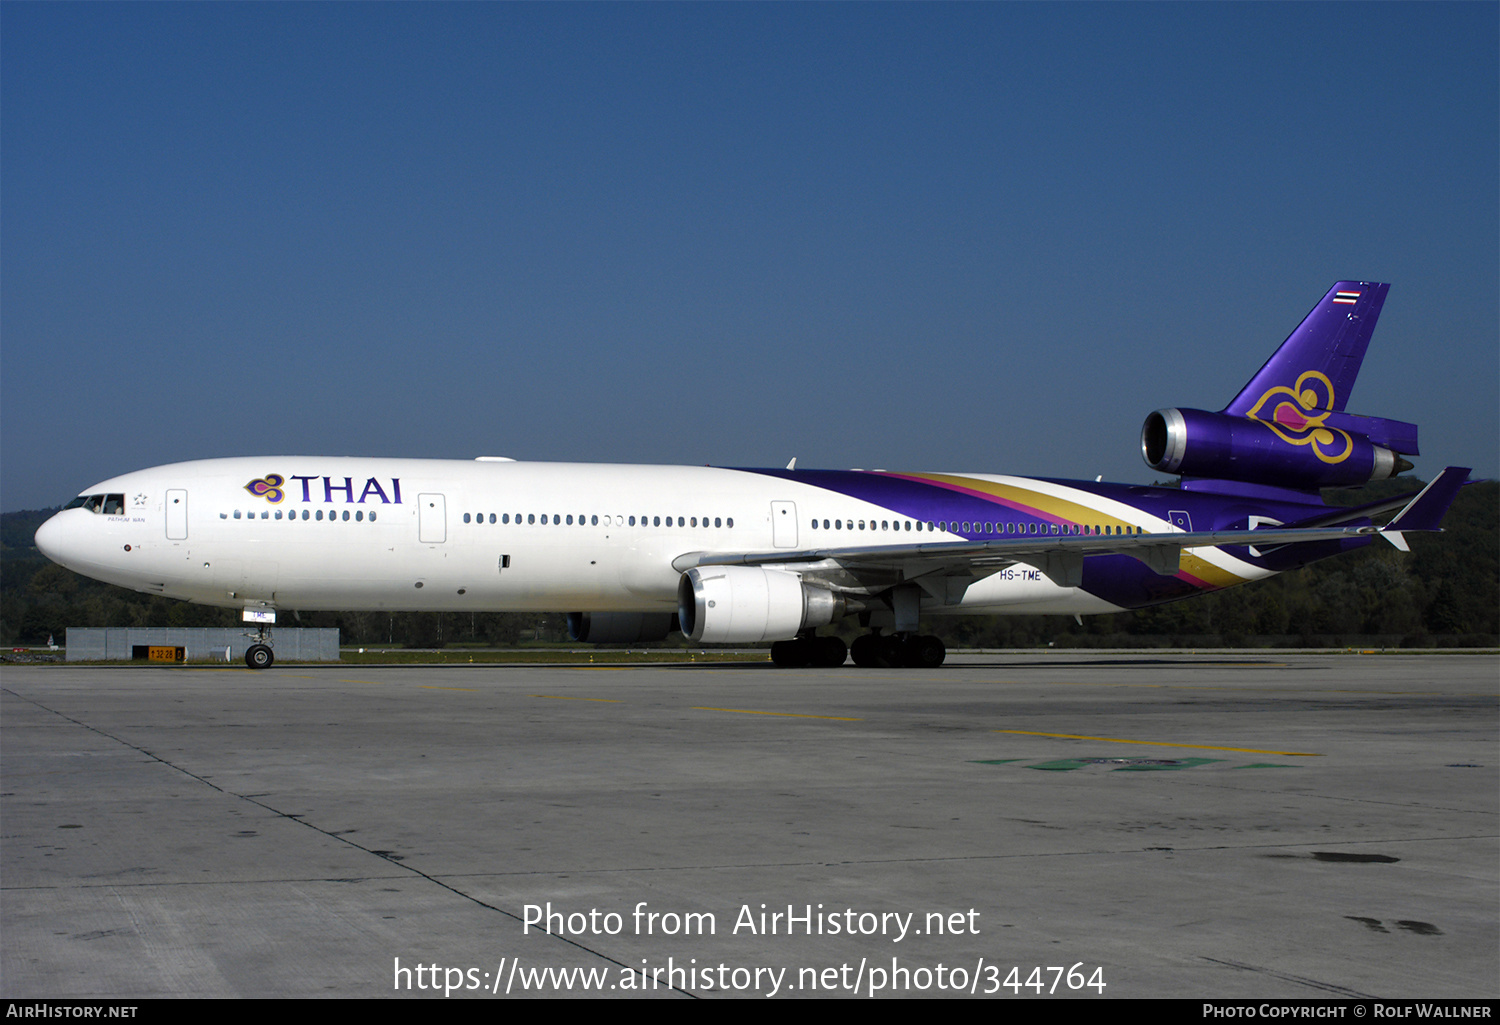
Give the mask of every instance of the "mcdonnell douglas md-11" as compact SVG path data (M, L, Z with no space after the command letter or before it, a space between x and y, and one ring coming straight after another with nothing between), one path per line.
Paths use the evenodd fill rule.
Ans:
M92 485L40 527L35 542L48 558L80 574L148 593L240 610L257 632L246 662L259 669L272 665L271 626L279 610L566 611L574 640L603 643L655 641L678 629L695 643L770 642L777 666L840 666L850 653L861 667L938 666L946 656L942 641L918 630L923 617L970 614L1095 614L1142 608L1260 579L1384 539L1405 550L1404 532L1435 530L1470 470L1449 467L1418 494L1344 509L1323 504L1319 489L1356 486L1410 469L1418 448L1416 425L1345 412L1389 285L1339 281L1223 410L1161 409L1145 418L1141 453L1153 470L1182 477L1178 488L972 473L775 469L521 462L492 456L471 461L295 456L210 459L139 470ZM850 645L815 631L852 614L869 630Z

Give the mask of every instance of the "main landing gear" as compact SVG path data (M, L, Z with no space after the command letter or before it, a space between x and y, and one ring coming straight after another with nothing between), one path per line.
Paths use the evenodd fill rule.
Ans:
M264 626L260 626L255 634L246 634L257 641L246 650L245 660L248 667L256 670L270 668L274 661L274 654L270 645L271 639L269 629Z
M848 649L840 638L832 636L822 637L807 635L790 640L773 643L771 650L772 661L777 667L784 668L814 667L833 668L844 664Z
M936 668L945 662L946 648L939 637L912 635L884 635L872 633L858 637L849 648L839 638L808 635L791 640L773 643L771 650L772 663L781 668L817 667L830 668L843 665L847 654L852 654L855 664L864 668Z
M935 668L943 664L947 650L939 637L912 634L883 636L878 633L870 633L857 638L850 647L855 664L865 668Z

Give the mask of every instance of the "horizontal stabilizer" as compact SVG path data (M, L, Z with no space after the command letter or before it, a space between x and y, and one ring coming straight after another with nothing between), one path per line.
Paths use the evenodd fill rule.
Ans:
M1383 446L1403 455L1419 455L1418 425L1386 418L1365 416L1339 412L1328 412L1323 414L1320 422L1323 426L1352 432L1362 435L1374 444Z

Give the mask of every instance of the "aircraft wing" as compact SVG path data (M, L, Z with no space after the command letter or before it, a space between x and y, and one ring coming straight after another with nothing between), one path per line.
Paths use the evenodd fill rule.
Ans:
M1265 526L1250 530L1198 531L1100 535L1096 534L1035 535L1011 538L864 546L839 546L737 553L687 553L672 562L680 573L699 566L734 565L780 566L820 581L837 590L872 594L903 583L918 583L939 599L953 592L946 580L953 579L963 588L967 583L1019 562L1039 570L1061 587L1079 587L1085 556L1119 554L1134 557L1162 576L1179 573L1183 549L1228 546L1252 547L1252 553L1291 544L1382 535L1404 550L1403 531L1440 529L1437 525L1470 471L1466 468L1447 468L1416 496L1378 503L1380 512L1401 506L1401 512L1385 527L1347 525L1351 510L1330 510L1326 517L1284 526ZM1355 514L1365 518L1377 509L1368 505Z
M1175 532L1121 535L1052 535L1001 539L866 546L830 547L738 553L688 553L673 561L674 568L683 572L696 566L731 565L777 565L826 577L836 566L862 586L840 585L842 589L873 591L905 581L922 582L923 578L956 575L978 578L1019 562L1040 570L1061 586L1079 586L1085 556L1122 553L1144 562L1161 575L1178 573L1182 549L1228 545L1278 545L1359 537L1379 532L1374 526L1306 528L1264 528L1253 530Z
M1329 526L1373 517L1399 510L1400 514L1386 526L1391 530L1435 530L1459 489L1468 483L1470 468L1448 467L1439 473L1429 484L1414 495L1408 493L1375 502L1357 506L1332 508L1315 516L1299 520L1289 526L1298 527ZM1406 526L1397 525L1401 520ZM1417 525L1419 519L1423 525Z

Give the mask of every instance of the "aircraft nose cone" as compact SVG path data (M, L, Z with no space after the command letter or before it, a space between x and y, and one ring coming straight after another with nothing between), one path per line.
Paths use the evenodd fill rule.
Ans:
M50 560L72 570L80 560L81 547L75 524L68 523L68 511L55 514L37 529L34 542L39 551Z
M60 514L54 514L39 527L35 533L34 543L40 552L49 559L55 562L60 562L61 546L63 530L59 523Z

